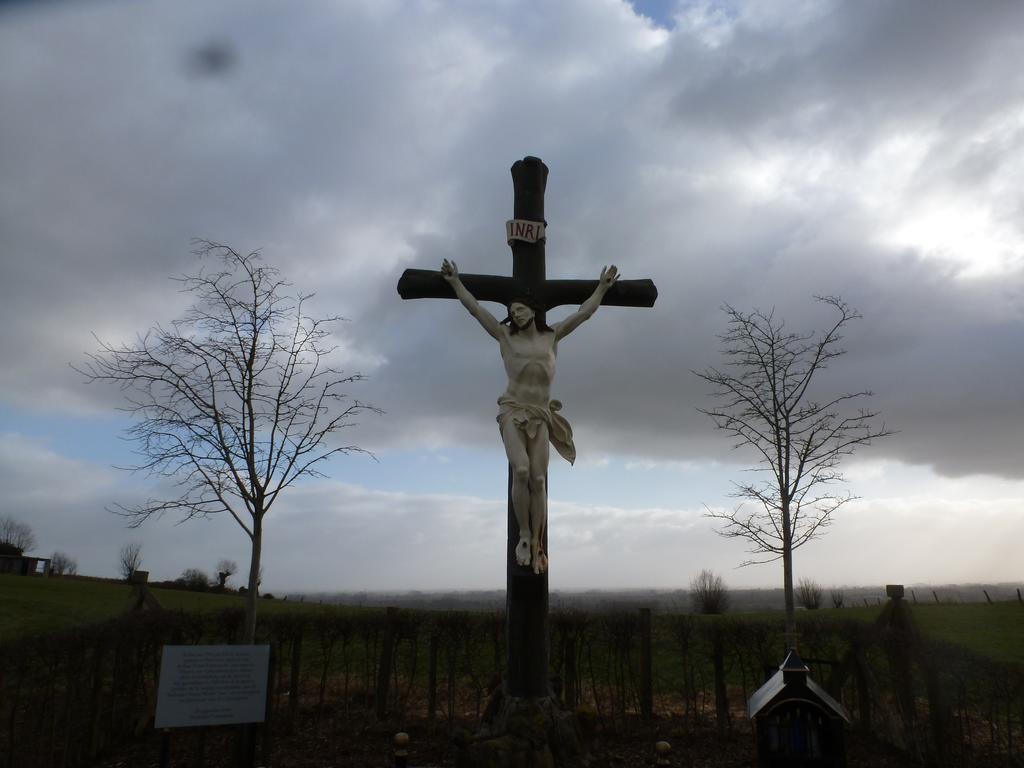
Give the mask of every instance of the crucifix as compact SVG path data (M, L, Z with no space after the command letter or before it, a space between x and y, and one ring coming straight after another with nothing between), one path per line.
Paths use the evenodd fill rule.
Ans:
M551 696L548 675L547 478L548 441L571 463L575 458L571 428L560 413L561 402L549 399L558 341L588 319L599 305L653 307L658 294L652 280L619 280L616 267L605 268L597 280L547 280L545 274L546 222L544 218L544 198L548 169L539 158L527 157L513 164L514 217L506 223L506 236L513 255L512 277L459 273L456 264L445 260L440 271L407 269L399 280L398 291L402 299L431 298L458 299L499 344L510 385L499 401L498 423L509 460L506 618L507 658L505 693L510 697L539 698ZM579 310L549 328L545 312L554 307L578 303ZM482 301L498 302L508 307L508 318L501 323L478 303Z

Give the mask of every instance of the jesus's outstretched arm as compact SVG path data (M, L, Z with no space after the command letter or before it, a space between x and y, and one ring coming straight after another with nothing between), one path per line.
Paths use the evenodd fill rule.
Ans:
M494 339L501 339L501 325L493 315L481 306L477 300L466 288L459 277L456 262L445 259L442 264L441 273L444 278L452 288L457 297L469 312Z
M615 264L602 269L597 286L591 296L587 298L577 311L553 326L557 339L563 338L592 316L600 305L604 296L618 278L618 272Z

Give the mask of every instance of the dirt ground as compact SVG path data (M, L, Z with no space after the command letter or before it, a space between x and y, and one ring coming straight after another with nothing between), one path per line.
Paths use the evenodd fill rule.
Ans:
M453 736L459 729L443 721L431 723L424 719L402 723L380 723L367 714L325 712L318 723L312 713L300 712L289 733L286 722L274 724L269 742L262 733L257 733L257 765L279 768L382 768L393 765L392 737L400 729L410 734L408 766L415 768L454 766ZM614 729L596 727L592 744L593 768L630 768L655 765L655 742L667 740L672 746L668 764L680 768L754 768L757 764L753 735L747 722L736 722L729 736L719 737L713 723L698 726L677 717L661 717L648 722L633 719ZM238 729L224 727L170 732L167 742L167 768L233 768ZM854 731L847 734L848 768L894 768L916 764L898 752ZM92 768L159 768L162 736L152 732L94 763ZM470 721L464 729L471 732Z

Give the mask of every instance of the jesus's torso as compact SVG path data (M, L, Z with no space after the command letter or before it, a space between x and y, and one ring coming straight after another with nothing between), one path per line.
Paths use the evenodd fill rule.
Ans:
M557 347L555 332L521 332L513 334L505 328L500 343L500 348L508 379L508 384L505 395L520 403L537 405L546 407L550 399L550 389L554 378Z

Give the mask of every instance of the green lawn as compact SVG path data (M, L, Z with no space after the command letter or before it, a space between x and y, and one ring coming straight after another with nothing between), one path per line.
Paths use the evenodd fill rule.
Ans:
M60 630L107 619L127 611L132 605L133 587L123 583L65 578L26 577L2 574L0 580L0 639ZM202 593L175 590L153 589L153 593L166 609L190 611L217 611L232 607L243 608L243 598L237 595ZM260 600L261 613L313 609L313 605L273 600Z
M997 660L1024 664L1024 605L1017 601L1003 601L990 604L982 603L938 604L926 603L910 605L912 618L923 636L965 647L977 653ZM797 612L797 623L817 620L853 619L869 622L876 621L883 610L883 606L856 606L848 608ZM781 622L781 613L755 615L759 618L776 618Z
M128 609L132 590L128 585L105 582L81 581L69 579L15 576L5 574L0 576L0 616L4 617L0 625L0 639L64 629L109 618Z
M910 605L914 622L924 637L962 646L982 655L1001 661L1024 664L1024 605L1017 601L1002 601L990 604L984 603L937 604L926 603ZM883 610L881 606L856 607L797 612L798 626L801 622L828 619L853 619L869 622L875 621ZM775 617L780 623L783 617L777 612L756 614L757 618L768 619Z
M124 612L131 606L133 589L129 586L119 583L68 578L46 578L0 575L0 639L64 629L109 618ZM963 646L994 659L1024 664L1024 605L1014 601L991 604L924 604L912 606L912 616L925 636ZM241 596L171 590L153 589L153 593L166 609L190 611L214 611L244 606ZM871 622L878 617L881 607L871 606L798 613L798 623L820 619L854 619ZM278 600L260 600L261 615L286 611L315 611L319 605ZM731 618L783 620L779 611L769 614L734 614Z
M990 604L972 603L945 605L924 604L912 606L912 614L919 629L926 636L964 646L976 652L999 660L1024 664L1024 603L1007 601Z

